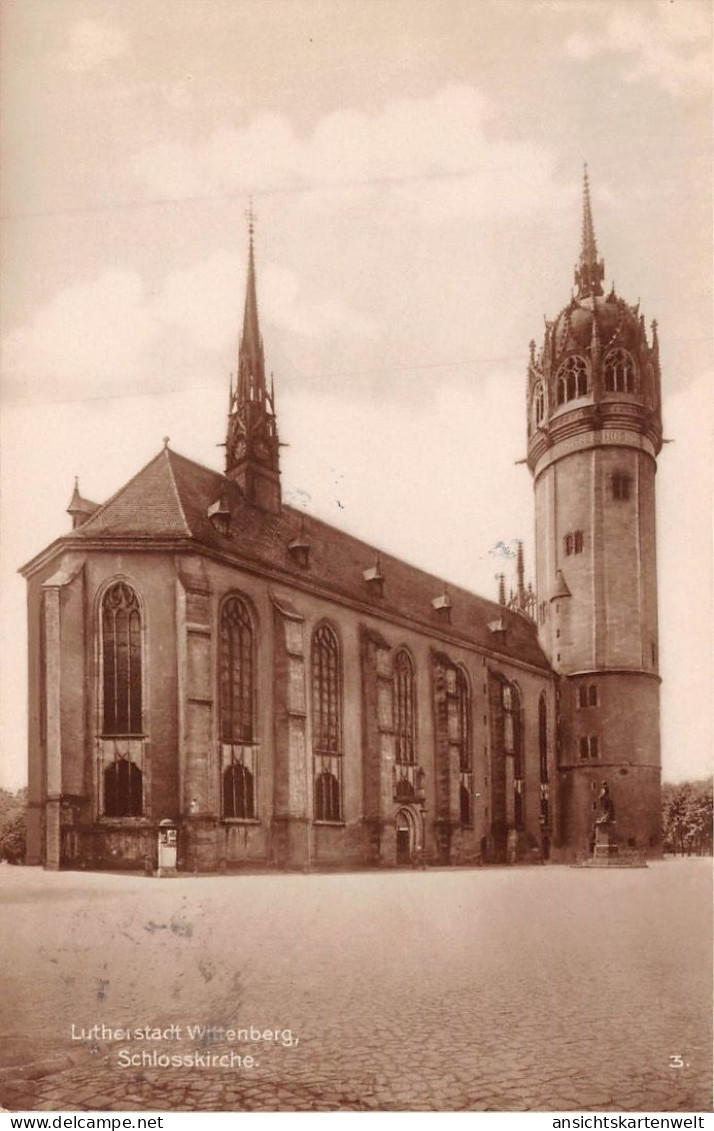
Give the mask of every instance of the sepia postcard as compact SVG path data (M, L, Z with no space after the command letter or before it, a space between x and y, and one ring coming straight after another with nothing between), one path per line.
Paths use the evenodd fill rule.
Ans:
M0 998L0 1105L5 1111L139 1113L206 1112L460 1112L573 1114L685 1113L691 1125L712 1108L711 362L712 5L706 0L7 0L2 11L2 760L0 764L0 891L5 987Z

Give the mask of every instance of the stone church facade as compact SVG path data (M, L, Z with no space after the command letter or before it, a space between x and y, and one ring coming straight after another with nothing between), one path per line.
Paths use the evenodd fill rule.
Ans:
M246 298L236 383L231 393L223 475L164 448L132 480L100 507L75 491L68 510L74 527L27 564L30 692L28 862L51 868L155 868L160 821L176 825L179 869L217 871L253 867L295 868L567 860L590 849L601 780L610 780L620 843L658 854L660 772L654 512L654 463L661 444L660 380L656 328L650 345L638 310L603 288L586 179L581 253L572 302L547 329L541 352L532 345L528 377L528 464L535 480L537 591L525 587L520 554L517 592L493 602L457 588L281 502L278 429L272 389L266 383L251 226Z

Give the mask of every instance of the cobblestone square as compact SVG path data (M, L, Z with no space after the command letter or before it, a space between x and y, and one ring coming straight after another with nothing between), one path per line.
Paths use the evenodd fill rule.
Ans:
M293 875L277 874L167 879L0 868L5 985L1 996L0 1101L10 1110L595 1110L653 1111L711 1110L711 860L670 860L641 869L508 868ZM261 1030L244 1040L191 1038L189 1025ZM106 1039L102 1027L145 1030L130 1040ZM173 1026L173 1032L154 1039L151 1029ZM161 1062L184 1057L180 1068ZM255 1064L234 1063L249 1055Z

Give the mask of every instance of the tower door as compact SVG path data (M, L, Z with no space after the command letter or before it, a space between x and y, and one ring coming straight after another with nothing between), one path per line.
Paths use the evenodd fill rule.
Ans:
M396 824L396 861L398 865L406 865L411 864L416 846L416 827L411 813L406 809L402 809L397 813Z

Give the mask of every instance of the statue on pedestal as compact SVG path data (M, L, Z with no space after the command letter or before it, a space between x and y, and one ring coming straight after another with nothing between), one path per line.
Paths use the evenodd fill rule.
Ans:
M601 825L614 823L615 817L614 801L610 793L607 781L603 780L599 798L600 815L596 819L596 825Z

